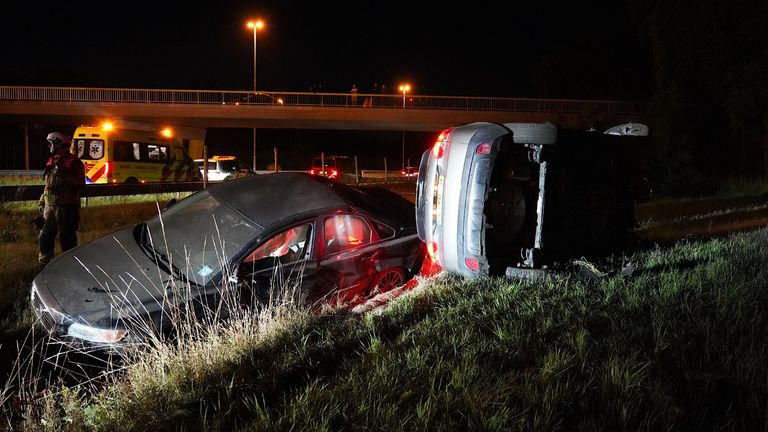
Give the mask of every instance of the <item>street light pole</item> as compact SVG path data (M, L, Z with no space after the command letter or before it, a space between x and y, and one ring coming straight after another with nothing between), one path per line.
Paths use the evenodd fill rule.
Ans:
M257 30L263 28L264 24L262 20L259 19L255 21L248 21L247 26L253 30L253 84L254 98L257 92L256 70L257 36ZM254 126L253 131L253 158L252 160L253 170L256 171L256 129Z
M260 26L257 24L262 22L257 20L257 23L252 26L253 30L253 60L254 58L253 65L253 90L255 94L257 90L257 83L256 76L257 68L256 64L257 54L257 30Z
M406 94L411 88L409 84L403 84L399 86L399 90L403 92L403 97L402 108L405 109L406 107ZM405 163L405 156L404 158L405 150L405 140L404 127L402 130L402 149L401 170L404 171L406 170Z

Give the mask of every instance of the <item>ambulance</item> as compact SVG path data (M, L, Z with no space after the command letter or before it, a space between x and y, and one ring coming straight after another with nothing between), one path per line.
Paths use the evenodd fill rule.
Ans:
M173 136L173 131L169 128L160 129L153 131L117 128L110 123L105 123L100 126L81 126L76 129L73 138L73 153L84 163L87 183L108 184L116 183L135 184L153 182L191 182L202 181L202 177L199 169L187 152L181 141Z

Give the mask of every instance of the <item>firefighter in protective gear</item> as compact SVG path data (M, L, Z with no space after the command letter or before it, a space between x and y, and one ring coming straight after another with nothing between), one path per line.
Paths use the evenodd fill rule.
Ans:
M53 132L46 137L50 154L44 170L45 187L39 202L44 219L44 223L39 236L39 264L43 267L48 264L54 255L56 235L58 235L62 253L77 246L77 232L79 225L80 196L85 184L84 164L74 155L70 151L71 139L66 135L59 132Z

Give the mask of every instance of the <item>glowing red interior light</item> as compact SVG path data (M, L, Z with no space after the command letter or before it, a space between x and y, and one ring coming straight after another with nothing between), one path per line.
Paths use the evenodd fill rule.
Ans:
M401 170L401 174L404 175L406 174L406 171L405 170Z
M465 258L465 265L471 270L475 272L479 271L479 262L477 259L473 258Z
M316 173L317 172L313 169L311 169L310 172L311 175L315 175Z
M431 261L433 262L437 262L437 255L438 247L436 243L437 242L431 242L427 244L427 249L428 255Z
M476 153L479 154L483 154L487 155L490 154L491 150L492 147L490 143L484 143L479 145L476 149Z
M331 176L329 177L333 178L337 177L338 173L338 171L334 169L334 170L331 171Z

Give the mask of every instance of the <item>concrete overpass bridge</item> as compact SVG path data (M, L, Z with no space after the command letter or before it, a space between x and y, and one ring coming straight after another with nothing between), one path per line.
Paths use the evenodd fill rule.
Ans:
M589 127L643 121L646 114L646 103L611 101L434 96L402 94L360 94L355 97L349 94L332 93L264 92L195 90L43 87L15 87L1 86L0 91L0 123L92 124L105 120L170 124L179 130L187 128L190 134L208 127L401 131L439 131L448 127L478 121L505 122L535 122L550 121L563 127Z

